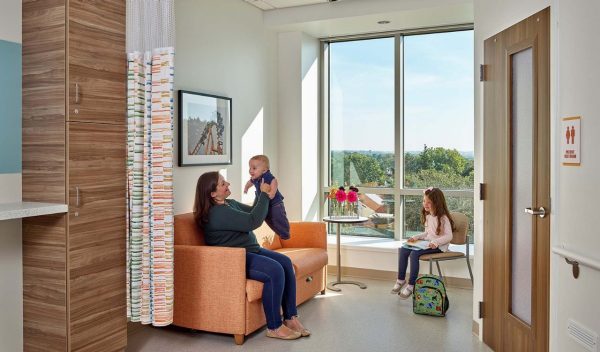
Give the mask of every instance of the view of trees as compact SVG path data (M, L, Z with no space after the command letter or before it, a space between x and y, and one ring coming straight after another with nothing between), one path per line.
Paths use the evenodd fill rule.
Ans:
M461 153L456 150L439 147L431 148L425 146L421 152L406 152L404 158L404 188L410 188L423 189L431 186L440 188L444 190L468 190L473 189L474 181L474 162L472 153ZM331 177L333 185L354 185L366 187L375 187L394 188L394 153L366 151L331 151ZM423 230L420 223L421 197L417 196L404 196L405 238ZM450 210L465 213L470 220L469 233L472 234L473 224L473 198L451 197L445 196ZM393 237L393 223L389 229L377 229L382 237ZM395 211L393 202L387 208L391 214Z

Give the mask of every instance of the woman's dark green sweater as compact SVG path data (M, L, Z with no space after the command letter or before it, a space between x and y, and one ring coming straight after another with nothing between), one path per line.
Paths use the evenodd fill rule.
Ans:
M213 246L236 247L245 248L250 252L258 252L260 247L258 243L255 235L252 231L260 226L263 222L267 214L269 205L269 199L267 193L261 192L260 196L253 206L244 205L234 200L226 200L226 205L215 205L210 208L208 216L208 221L204 226L205 240L207 245Z

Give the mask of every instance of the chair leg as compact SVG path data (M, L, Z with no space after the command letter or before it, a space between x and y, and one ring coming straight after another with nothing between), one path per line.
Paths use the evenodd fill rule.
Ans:
M245 336L242 334L234 334L234 338L236 345L241 345L245 342L244 341Z
M438 270L438 273L444 283L446 283L444 277L442 273L439 265L439 261L436 261L436 265Z
M431 258L429 261L429 273L431 276L432 272L432 266L433 262Z
M469 258L467 257L466 259L469 272L472 284L473 286L474 284L474 283L472 271L470 264Z

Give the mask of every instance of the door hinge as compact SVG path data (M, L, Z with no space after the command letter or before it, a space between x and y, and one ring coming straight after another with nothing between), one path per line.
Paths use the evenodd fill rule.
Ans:
M485 183L480 183L479 186L479 200L484 200L485 198Z
M479 301L478 308L478 315L479 319L483 319L484 317L484 313L483 315L484 309L483 311L484 307L483 301Z
M486 81L486 66L488 65L480 64L480 75L479 79L481 82Z

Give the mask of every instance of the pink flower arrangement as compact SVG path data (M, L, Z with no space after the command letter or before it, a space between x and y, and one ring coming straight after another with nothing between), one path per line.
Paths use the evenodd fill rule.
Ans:
M353 186L348 187L347 193L345 187L341 186L342 187L332 187L326 197L326 201L329 198L333 213L335 216L348 217L357 217L358 211L358 199L359 201L358 193L359 189Z
M339 203L343 203L347 198L346 193L343 187L341 187L339 188L335 195L336 199Z
M356 192L352 190L350 190L347 195L347 201L351 203L354 203L358 201L358 196Z

